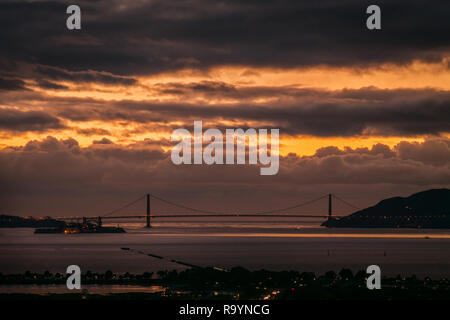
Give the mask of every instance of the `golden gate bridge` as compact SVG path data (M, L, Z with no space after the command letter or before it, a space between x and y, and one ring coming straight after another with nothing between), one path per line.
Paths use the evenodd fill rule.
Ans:
M195 208L162 198L153 194L148 193L132 201L113 210L99 216L71 217L57 217L54 219L63 220L75 221L79 222L81 220L85 223L93 221L101 226L103 220L112 220L145 219L147 228L151 228L151 220L161 218L180 218L223 217L240 217L253 218L260 217L295 218L325 218L329 219L333 217L343 217L334 215L332 207L333 199L337 200L349 207L353 209L359 210L360 208L341 198L333 194L326 194L314 199L286 207L272 210L250 213L231 213L207 210ZM296 209L315 203L328 197L328 213L324 215L290 214L281 214L280 212ZM191 214L151 214L151 201L152 199L186 211L195 212ZM125 209L130 207L143 200L146 200L146 213L141 215L114 215Z

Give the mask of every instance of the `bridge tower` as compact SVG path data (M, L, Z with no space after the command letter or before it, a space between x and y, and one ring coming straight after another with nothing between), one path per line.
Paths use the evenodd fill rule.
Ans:
M146 196L147 200L147 204L146 209L147 207L146 216L146 226L147 228L151 228L150 213L150 194L147 194Z
M329 194L328 197L328 218L329 220L332 216L332 194Z

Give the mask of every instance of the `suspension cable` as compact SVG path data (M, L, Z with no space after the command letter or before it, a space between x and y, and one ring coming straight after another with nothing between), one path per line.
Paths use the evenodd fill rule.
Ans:
M109 212L104 214L102 217L105 217L117 212L126 208L127 208L141 200L145 198L145 195L144 195L133 201L119 208L113 210Z
M323 195L323 196L295 205L289 207L278 209L268 211L258 212L253 214L268 214L277 212L281 211L285 211L296 208L302 207L320 200L328 196L329 195Z
M338 200L339 200L348 206L352 207L354 209L360 210L362 209L346 201L339 197L334 194L331 195Z
M150 198L151 197L160 201L171 205L177 207L188 210L202 213L209 214L224 214L225 212L210 211L206 210L193 208L167 200L157 196L150 194Z

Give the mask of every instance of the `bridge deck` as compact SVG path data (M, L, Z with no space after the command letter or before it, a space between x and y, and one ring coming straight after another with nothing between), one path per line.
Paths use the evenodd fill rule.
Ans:
M291 215L281 214L205 214L201 215L189 214L175 214L171 215L153 215L149 216L153 219L156 218L191 218L214 217L243 217L256 218L267 217L290 218L328 218L328 215L297 215L289 214ZM129 216L117 216L101 217L102 220L107 219L143 219L147 217L146 215L133 215ZM56 217L55 219L62 220L77 219L81 219L84 217ZM83 218L90 219L96 219L99 217L93 216ZM332 216L335 217L342 217L340 216Z

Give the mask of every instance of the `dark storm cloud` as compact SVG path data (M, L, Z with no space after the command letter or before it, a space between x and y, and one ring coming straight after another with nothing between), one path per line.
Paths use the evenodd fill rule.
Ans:
M106 138L102 138L101 140L95 140L91 143L96 144L112 144L114 143L110 140Z
M198 82L184 83L173 82L156 84L151 89L155 90L159 94L168 94L177 96L184 99L196 98L211 99L233 99L243 101L254 99L269 98L291 98L312 97L316 96L318 98L324 95L330 95L330 92L325 91L312 88L300 88L293 86L252 86L248 85L240 87L239 86L221 81L202 81Z
M436 165L436 166L448 164L450 161L450 141L442 139L436 139L432 140L428 140L423 143L412 143L402 142L397 145L396 150L398 156L402 159L409 159L419 161L426 164Z
M170 159L170 152L165 152L150 141L142 141L126 146L114 144L95 144L81 148L75 139L58 140L52 137L39 141L31 141L22 147L13 147L0 150L0 210L5 211L12 208L14 213L42 215L51 214L67 215L96 214L109 210L144 193L151 192L184 203L207 209L261 211L298 203L335 190L351 197L357 196L360 205L365 206L392 194L404 195L434 186L448 186L450 182L450 141L445 139L428 140L423 143L412 143L404 142L392 149L380 144L367 148L338 150L331 148L320 149L315 155L302 157L291 154L280 158L280 172L274 176L260 176L257 166L243 165L225 166L217 165L175 166ZM430 153L440 154L440 163L435 163L425 156ZM152 203L152 212L162 212L161 203ZM18 195L27 194L27 201L23 201ZM52 203L50 212L44 210Z
M68 87L63 85L58 84L50 81L45 80L42 80L38 81L38 86L45 89L58 90L64 90L68 89Z
M132 85L136 83L135 79L116 76L109 74L105 74L91 71L69 72L59 68L41 67L37 67L35 71L40 75L56 81L88 82L95 82L104 84L109 85Z
M282 134L296 135L305 134L324 137L337 136L371 135L394 136L437 135L450 132L450 92L445 90L423 89L404 89L384 90L371 87L367 88L332 91L306 88L282 87L236 87L226 83L210 81L197 83L157 85L149 89L157 95L164 90L177 90L177 100L186 102L135 101L131 100L108 101L91 98L61 97L50 96L31 91L18 95L11 91L9 95L4 94L0 102L11 109L18 105L31 106L38 108L53 118L80 122L93 121L114 122L124 135L132 135L150 132L166 132L181 127L191 128L194 120L203 120L205 128L213 126L225 130L223 123L232 121L235 127L248 127L279 128ZM78 133L86 135L95 134L105 136L110 135L109 131L97 129L84 129L75 127ZM222 99L234 99L234 102L221 103ZM253 101L269 99L266 103L257 103ZM126 128L127 124L133 124L134 129ZM212 103L210 98L214 98L216 102ZM176 122L176 128L172 122Z
M202 82L182 83L172 83L156 84L154 87L159 93L164 94L181 95L185 95L191 93L196 93L203 94L209 96L232 97L236 98L239 94L239 92L235 86L224 82L216 81L200 81ZM269 91L271 89L265 88Z
M227 64L288 67L324 64L340 66L361 66L389 62L401 64L415 60L436 61L448 56L450 27L448 16L450 5L448 1L442 0L427 4L422 1L377 1L382 10L382 30L370 31L365 28L366 8L373 2L363 1L300 1L294 0L274 1L237 0L224 2L207 0L173 1L156 0L147 2L135 1L77 1L82 10L82 31L67 31L65 24L67 2L57 1L39 1L33 2L3 1L0 5L0 42L4 44L1 55L2 60L16 62L22 61L57 67L72 71L94 70L123 75L146 74L186 67L206 68L211 66Z
M273 101L267 104L244 103L226 104L207 104L169 103L122 101L105 104L94 104L89 99L84 106L82 100L75 100L72 106L68 106L56 114L60 117L75 121L87 121L91 120L114 121L121 120L135 122L144 125L159 122L181 121L191 127L193 120L216 121L215 128L221 120L233 121L244 127L251 122L259 122L262 127L271 127L280 128L282 134L308 134L318 136L350 136L363 134L396 135L410 135L437 134L450 132L450 93L446 91L428 90L384 90L372 88L364 88L360 90L329 91L299 90L298 94L294 89L290 88L284 93L284 99Z
M37 111L21 111L13 109L0 109L0 130L13 131L45 131L51 129L57 129L64 128L64 126L59 119L43 112Z
M366 147L353 149L346 147L342 150L334 146L330 146L317 149L314 156L320 158L331 156L351 154L365 154L377 156L381 155L384 158L388 158L393 157L397 154L387 146L383 144L376 144L369 148ZM450 161L450 157L446 161ZM407 141L406 143L408 146L409 144Z
M0 76L0 91L20 90L26 90L25 86L25 82L19 79L11 79L1 78Z
M87 136L98 135L111 135L111 133L107 130L99 128L76 128L76 132L79 134Z

